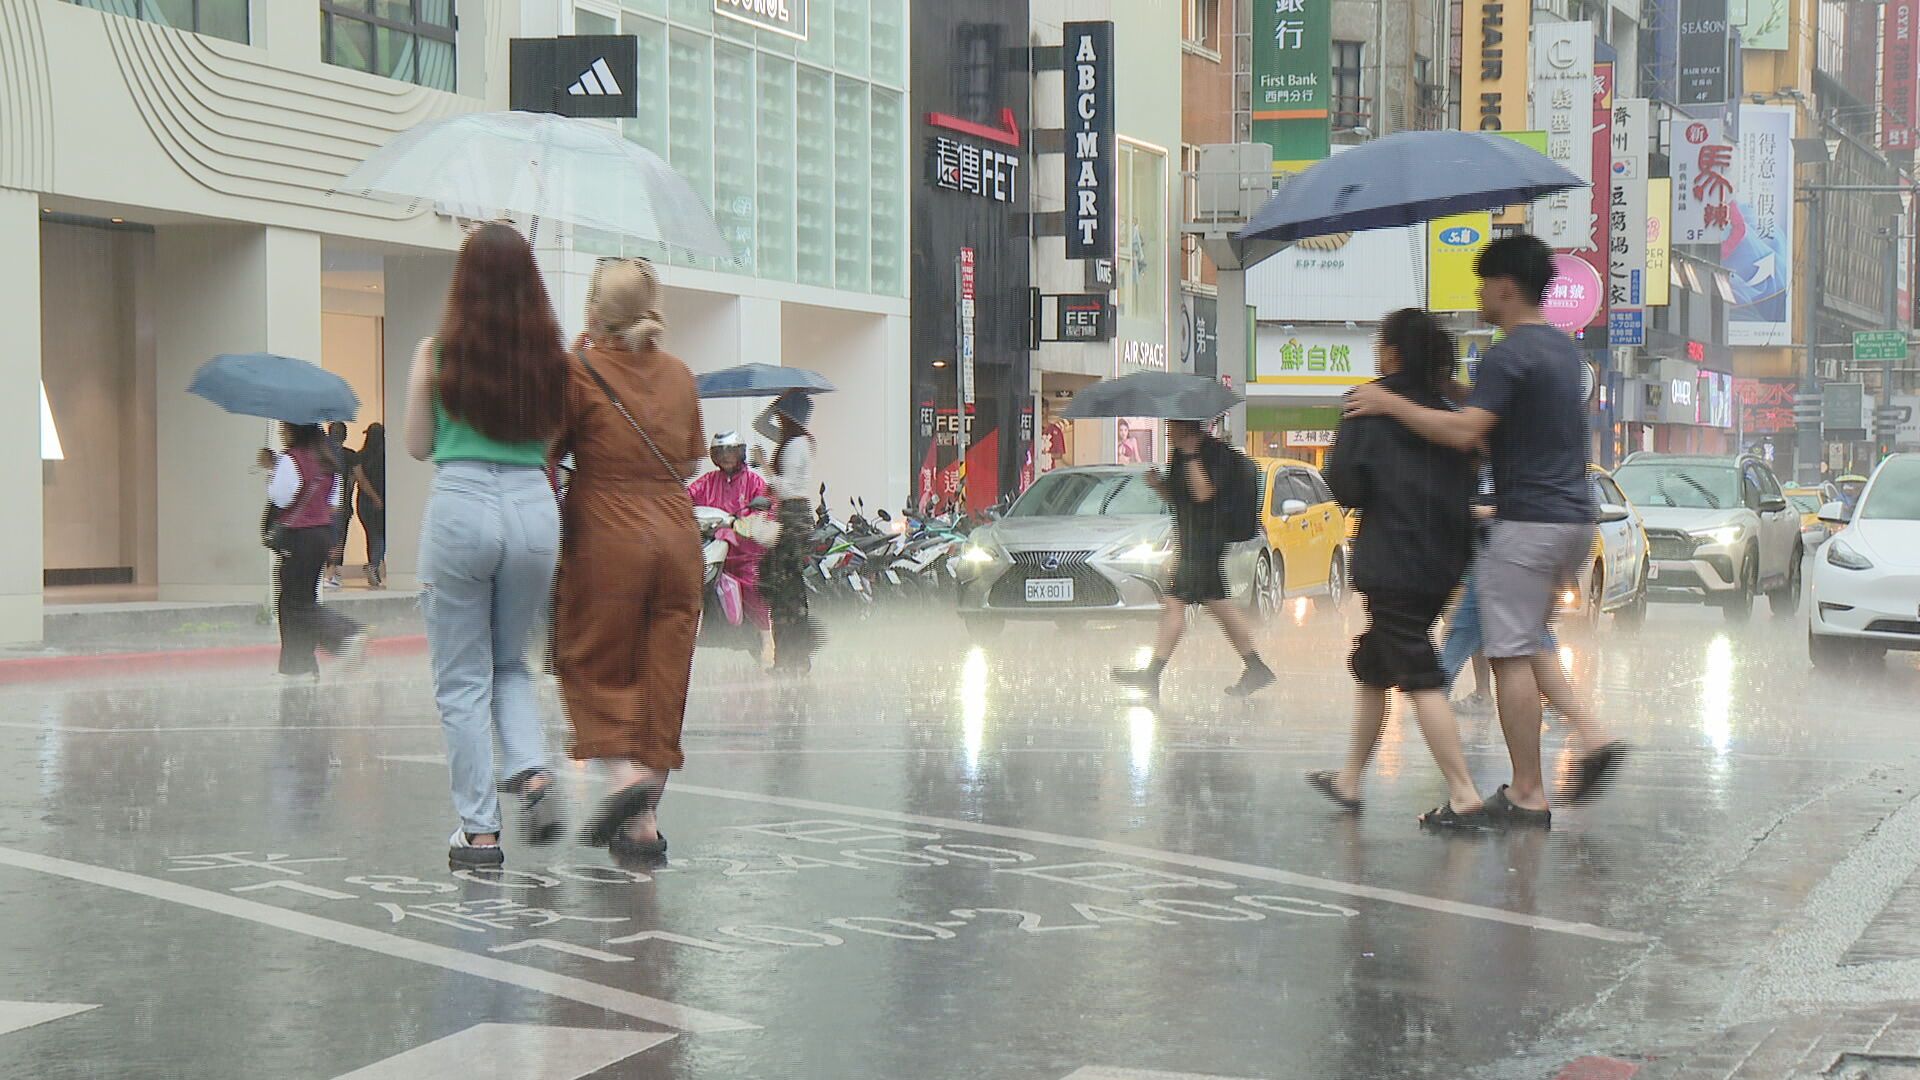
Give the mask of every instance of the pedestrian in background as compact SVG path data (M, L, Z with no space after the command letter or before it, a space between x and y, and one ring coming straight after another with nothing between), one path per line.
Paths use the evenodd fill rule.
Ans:
M657 810L670 772L684 766L681 736L702 599L704 565L687 482L705 449L696 383L686 365L662 348L661 288L651 264L641 259L602 260L589 285L586 318L588 343L571 366L562 432L555 453L572 455L575 462L564 503L564 546L556 594L553 650L563 703L574 733L572 757L602 763L615 790L597 812L585 838L623 863L656 860L666 854L667 840L658 830Z
M527 241L510 226L490 222L471 231L461 248L442 325L416 352L407 387L406 444L411 457L436 463L420 540L421 599L459 826L449 841L449 861L457 867L498 866L504 862L494 749L497 738L504 761L502 790L519 795L528 839L537 845L557 839L563 826L546 761L545 737L525 650L552 586L558 549L558 509L544 468L564 417L567 365L561 333Z
M746 464L746 440L736 430L716 433L710 443L710 458L715 468L697 477L689 487L694 506L718 509L737 519L754 512L756 502L764 509L769 498L766 481ZM736 529L721 571L739 582L745 618L760 635L762 666L771 666L775 659L770 613L759 590L759 571L766 549L759 543L739 533L747 528L743 523Z
M1505 333L1481 361L1467 406L1459 411L1422 405L1375 383L1355 388L1344 407L1347 416L1389 416L1425 439L1466 454L1486 444L1494 473L1496 516L1477 577L1485 650L1494 667L1499 712L1513 767L1513 780L1486 802L1487 813L1505 823L1550 826L1551 818L1540 760L1541 685L1560 675L1557 658L1545 644L1560 593L1591 553L1597 517L1589 476L1590 433L1582 378L1584 359L1572 340L1547 322L1540 305L1554 273L1552 253L1537 237L1523 234L1495 240L1477 257L1482 315ZM1617 768L1625 752L1583 708L1571 716L1582 754L1560 796L1574 804L1593 796Z
M805 580L808 538L815 526L813 464L817 445L807 426L813 411L813 400L806 393L790 392L776 399L756 422L756 428L776 444L768 480L768 489L777 507L780 535L762 562L759 581L761 594L769 609L774 640L775 670L797 674L809 673L820 636L810 614L809 596Z
M1361 809L1361 783L1386 723L1388 690L1397 688L1412 699L1424 738L1448 785L1448 802L1420 816L1420 824L1436 828L1480 828L1488 819L1465 759L1431 630L1466 572L1474 540L1471 510L1476 471L1471 453L1435 445L1387 417L1369 416L1342 419L1323 477L1343 507L1358 512L1359 530L1353 551L1352 581L1364 600L1368 622L1351 655L1350 668L1359 686L1350 752L1343 770L1309 773L1308 781L1348 812ZM1376 350L1381 377L1373 385L1426 408L1450 411L1460 388L1453 378L1458 356L1452 336L1427 312L1411 308L1394 311L1383 321Z
M1113 680L1157 698L1161 677L1185 631L1189 606L1203 606L1221 627L1245 665L1240 680L1226 691L1230 696L1246 697L1274 683L1275 676L1259 655L1243 610L1230 600L1225 567L1232 502L1257 502L1257 478L1251 463L1197 421L1174 420L1167 423L1170 458L1167 473L1151 470L1146 481L1173 507L1175 550L1171 579L1163 597L1156 645L1149 665L1138 670L1116 669Z
M357 664L365 651L365 629L338 611L322 606L317 599L319 581L331 548L340 490L339 476L324 431L316 425L282 425L286 451L275 459L267 488L270 510L267 525L268 544L276 551L275 600L281 643L278 670L282 676L317 675L316 649L322 649L348 663Z
M326 588L342 588L341 574L350 524L354 513L354 453L345 445L348 434L347 425L336 420L327 426L327 441L341 489L334 520L334 534L326 568Z
M365 430L362 447L355 455L352 477L357 495L355 507L366 537L367 555L366 573L369 585L376 590L385 587L386 574L385 427L376 421Z

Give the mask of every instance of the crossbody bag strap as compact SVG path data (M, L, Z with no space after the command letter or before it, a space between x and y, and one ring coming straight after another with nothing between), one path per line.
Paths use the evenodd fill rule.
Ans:
M680 472L661 451L648 433L638 423L603 376L579 353L575 353L575 357L600 388L613 406L640 437L654 456L676 482L683 482Z

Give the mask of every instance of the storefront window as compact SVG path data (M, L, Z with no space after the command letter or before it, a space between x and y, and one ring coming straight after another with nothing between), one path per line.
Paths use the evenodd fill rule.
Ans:
M322 54L327 63L450 92L456 89L454 10L453 0L321 0ZM192 0L203 5L209 0Z
M1168 286L1166 163L1166 153L1123 139L1119 141L1118 180L1117 309L1121 318L1142 325L1129 332L1123 327L1123 337L1143 337L1149 341L1163 336L1166 318Z
M249 42L248 0L69 0L79 6L242 43Z

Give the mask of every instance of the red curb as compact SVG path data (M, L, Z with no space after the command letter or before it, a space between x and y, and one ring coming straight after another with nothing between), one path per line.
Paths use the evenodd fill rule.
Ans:
M280 652L277 643L152 652L34 657L0 660L0 685L106 678L153 673L216 670L258 665L271 670ZM386 658L416 656L425 653L428 642L423 634L374 639L368 646L369 656Z
M1639 1064L1618 1059L1588 1056L1577 1060L1569 1064L1556 1076L1556 1080L1626 1080L1636 1074L1640 1068Z

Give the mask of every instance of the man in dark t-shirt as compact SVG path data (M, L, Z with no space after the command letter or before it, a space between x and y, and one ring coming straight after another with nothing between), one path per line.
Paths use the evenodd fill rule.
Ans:
M1486 446L1494 475L1496 507L1489 545L1476 571L1485 651L1494 667L1500 717L1513 764L1513 781L1485 803L1490 815L1509 824L1548 825L1552 821L1540 763L1541 679L1554 677L1558 659L1544 644L1563 584L1575 578L1592 548L1597 515L1588 474L1590 437L1582 382L1584 363L1577 345L1545 320L1540 303L1554 274L1552 253L1537 237L1521 234L1492 242L1478 258L1482 315L1506 335L1482 358L1468 405L1458 412L1425 408L1372 384L1359 387L1348 396L1347 415L1390 415L1428 440L1464 451ZM1592 796L1615 770L1626 751L1582 708L1569 715L1584 751L1579 766L1559 796L1575 804Z

